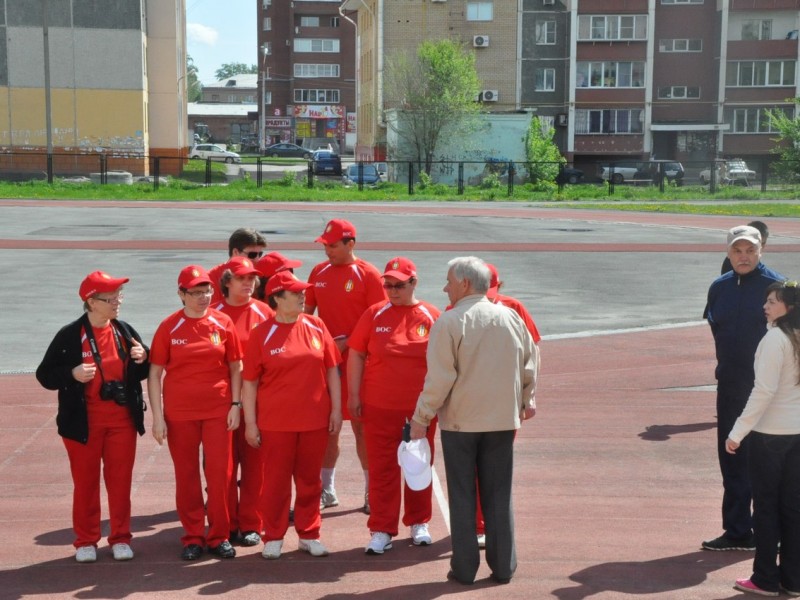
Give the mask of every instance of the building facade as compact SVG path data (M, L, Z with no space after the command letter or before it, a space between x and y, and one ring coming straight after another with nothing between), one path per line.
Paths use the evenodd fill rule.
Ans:
M386 60L393 52L412 51L423 39L456 38L475 51L478 74L493 101L482 98L485 111L526 111L555 128L555 141L569 161L580 163L651 158L704 161L719 157L759 158L769 156L774 143L766 109L796 110L786 99L798 96L800 0L410 0L399 2L384 0L344 0L340 11L358 16L358 155L380 159L385 149L384 111L392 104L382 93Z
M329 140L341 148L345 148L348 128L348 113L355 113L355 30L353 24L344 19L338 10L341 0L258 0L259 84L259 118L261 137L265 146L282 141L301 143L305 140ZM352 115L349 122L355 123Z
M114 167L138 174L148 174L151 156L184 156L188 149L185 80L186 65L184 0L49 0L45 3L22 0L0 0L0 143L8 154L0 155L3 171L42 171L49 145L54 157L54 171L58 173L86 172L86 168L96 170L98 153L109 158ZM174 170L179 170L180 161L174 161ZM164 164L162 174L171 169ZM45 61L45 45L49 50Z

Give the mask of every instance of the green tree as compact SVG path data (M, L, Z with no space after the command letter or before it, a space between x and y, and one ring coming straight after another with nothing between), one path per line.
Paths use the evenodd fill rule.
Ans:
M253 64L248 66L244 63L236 62L234 63L225 63L220 68L215 71L215 76L217 80L221 80L229 78L239 74L257 74L258 70L257 65Z
M561 164L566 162L553 140L555 131L551 126L544 130L538 116L532 116L526 136L525 145L529 181L534 184L544 181L552 182L556 178Z
M198 70L191 56L187 54L186 78L187 76L187 93L189 102L199 102L202 96L202 85L199 80L198 74Z
M788 181L800 181L800 116L793 117L789 116L789 111L778 109L768 110L771 127L779 132L779 136L773 140L781 145L775 148L774 152L781 155L781 161L774 164L774 168L777 173ZM800 98L795 98L791 100L800 108Z
M411 149L414 155L408 158L424 164L425 173L430 174L437 143L445 128L468 127L470 118L481 109L476 99L480 89L480 83L475 66L475 54L456 41L447 39L436 41L425 41L418 47L415 55L395 54L387 62L384 90L387 107L398 109L398 120L390 124L405 148Z

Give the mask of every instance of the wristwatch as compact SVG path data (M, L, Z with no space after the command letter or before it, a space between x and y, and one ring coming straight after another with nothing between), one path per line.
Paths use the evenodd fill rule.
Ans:
M236 406L240 408L242 408L242 403L239 401L235 401L231 403L232 406Z

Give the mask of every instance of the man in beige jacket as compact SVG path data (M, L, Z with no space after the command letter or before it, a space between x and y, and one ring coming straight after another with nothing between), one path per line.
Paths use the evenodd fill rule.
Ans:
M445 290L453 308L442 314L431 329L427 354L427 374L411 425L411 439L422 438L430 421L438 413L448 490L452 550L451 569L447 577L465 584L473 584L480 560L475 521L476 499L476 475L486 522L486 559L495 581L508 584L516 568L516 559L511 494L513 467L513 439L521 421L535 415L535 391L539 362L538 350L522 319L513 311L486 298L491 275L485 263L476 257L459 257L450 261Z

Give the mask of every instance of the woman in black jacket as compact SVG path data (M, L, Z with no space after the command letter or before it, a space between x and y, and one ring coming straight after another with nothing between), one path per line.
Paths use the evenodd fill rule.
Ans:
M78 292L84 303L84 315L64 327L56 334L36 372L37 379L45 389L58 390L57 426L68 454L74 487L73 500L73 527L75 534L76 561L95 562L96 548L101 536L100 477L101 465L109 502L110 532L108 539L115 560L132 560L130 521L131 512L130 491L136 448L136 434L144 434L144 406L141 382L149 374L148 351L137 332L126 323L117 319L123 298L122 287L130 279L113 277L97 270L84 278Z

